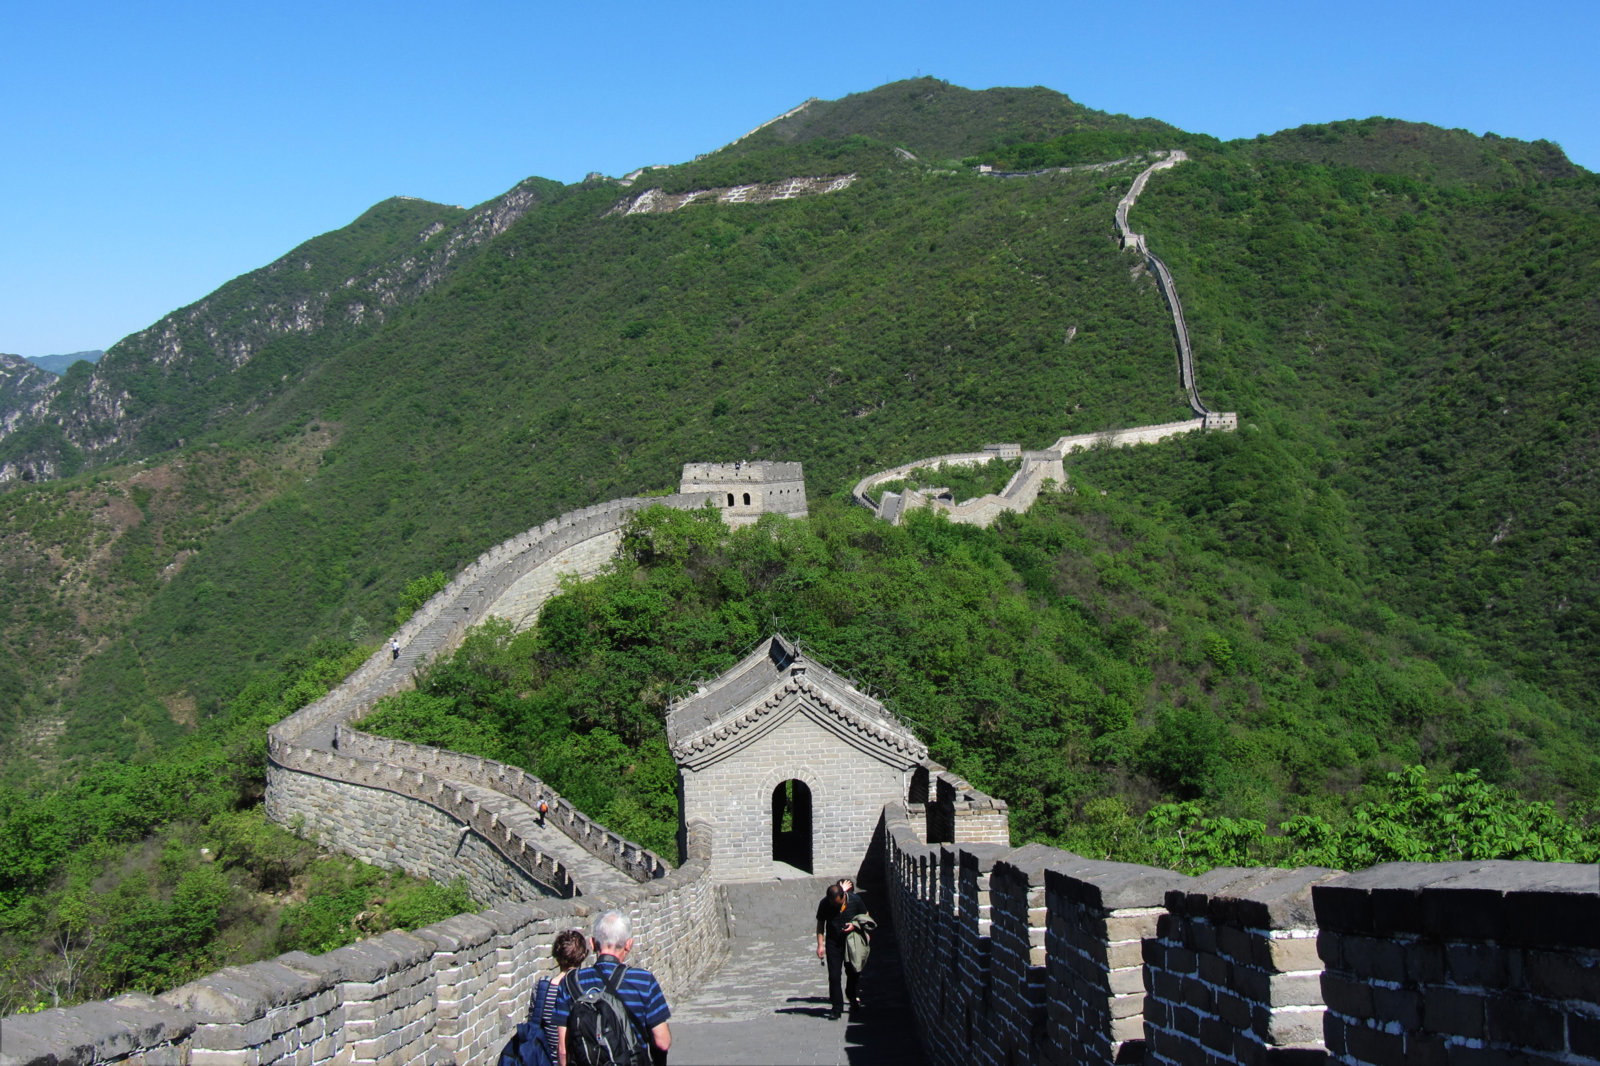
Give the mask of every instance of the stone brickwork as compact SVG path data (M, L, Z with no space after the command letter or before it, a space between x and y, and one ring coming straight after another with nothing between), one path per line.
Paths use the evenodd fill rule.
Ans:
M537 621L539 610L546 601L558 592L561 579L567 575L592 576L611 560L621 542L620 523L617 528L599 532L561 551L516 579L489 607L487 614L507 619L519 631L531 628Z
M1322 934L1318 942L1327 1004L1326 1039L1331 1061L1352 1066L1447 1063L1600 1064L1600 871L1595 866L1514 862L1456 862L1436 864L1390 864L1317 885L1311 890Z
M885 802L904 799L909 775L926 756L926 748L878 703L777 635L762 643L733 668L668 709L667 736L681 773L681 809L685 818L702 818L714 827L717 843L711 869L722 881L767 877L775 872L774 790L787 781L800 781L810 796L809 872L860 876Z
M659 855L609 830L580 811L547 784L525 770L485 758L365 733L352 726L341 725L336 732L336 746L341 753L392 768L398 767L421 772L436 779L472 784L506 797L531 810L542 801L550 808L545 820L592 855L638 882L663 876L670 867Z
M296 831L326 847L388 869L397 869L444 884L463 877L473 897L477 900L530 902L550 896L572 896L573 880L558 859L537 856L527 869L495 848L483 834L461 830L471 824L459 822L431 802L269 764L266 806L269 819L294 825Z
M654 971L670 998L683 995L719 964L727 942L722 891L706 874L711 842L709 827L696 823L688 828L689 859L673 873L612 899L540 901L536 904L508 904L478 914L462 915L411 933L393 932L318 956L291 952L270 961L226 969L157 997L132 995L105 1002L6 1018L0 1028L0 1060L8 1066L55 1066L66 1063L280 1066L420 1066L445 1063L492 1063L516 1022L524 1018L537 975L554 970L547 951L556 931L586 926L602 906L617 906L631 914L638 943L633 961Z
M1187 880L1181 875L1137 865L1074 858L1071 863L1055 860L1044 868L1046 920L1045 956L1049 1045L1057 1062L1081 1063L1136 1061L1142 1055L1145 1038L1144 943L1155 936L1168 889Z
M1145 1015L1149 1062L1178 1064L1265 1063L1323 1060L1323 977L1316 951L1318 929L1310 898L1313 885L1341 875L1313 867L1296 870L1222 868L1168 892L1156 935L1144 940L1145 971L1150 993Z
M1005 801L987 796L937 763L924 759L912 772L907 789L906 809L911 817L914 830L925 843L977 843L1010 844L1009 810Z
M696 496L707 494L715 505L723 510L723 519L732 528L752 524L764 513L775 513L797 518L807 516L807 501L802 466L799 462L774 462L754 461L730 463L692 463L684 465L680 486L680 494Z
M887 895L902 947L907 988L931 1062L953 1066L1156 1062L1200 1066L1232 1064L1566 1063L1600 1065L1600 871L1594 866L1535 863L1390 864L1351 876L1323 869L1223 868L1195 878L1139 865L1093 861L1039 844L1013 849L981 844L927 843L919 833L920 813L892 803L884 809Z

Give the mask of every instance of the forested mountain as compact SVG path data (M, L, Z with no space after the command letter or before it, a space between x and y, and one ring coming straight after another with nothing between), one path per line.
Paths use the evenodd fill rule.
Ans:
M78 352L57 354L35 357L28 357L28 361L55 374L62 374L76 362L83 361L94 365L105 353L101 350L88 350Z
M792 612L797 635L886 689L914 693L937 757L1017 803L1028 831L1059 840L1098 796L1135 811L1168 796L1255 818L1338 809L1366 783L1407 762L1480 772L1563 804L1597 799L1600 491L1600 182L1553 147L1372 118L1223 143L1151 120L1099 114L1046 89L972 91L921 78L806 107L692 163L567 186L534 178L475 210L394 199L112 347L98 365L0 395L0 633L1 747L9 782L68 781L99 760L149 759L227 710L251 679L324 640L360 645L386 631L407 581L459 566L496 541L572 507L674 484L683 461L756 457L804 462L811 495L828 498L870 471L999 439L1038 448L1063 434L1188 418L1164 302L1141 263L1114 240L1113 209L1151 150L1183 148L1190 159L1154 177L1133 219L1173 272L1191 324L1201 390L1213 408L1239 411L1241 430L1071 460L1075 491L987 534L883 533L825 505L799 560L752 560L750 545L716 545L681 577L645 570L677 612ZM719 622L625 678L658 692L733 653L745 630ZM946 605L953 629L898 620L918 641L898 651L867 639L884 628L845 610L847 593ZM672 211L628 211L652 188L665 197L801 178L830 179L789 200L746 204L703 195ZM1055 694L1099 708L1029 741L1003 708L1049 704ZM594 622L568 656L535 660L541 685L607 645ZM1052 680L999 677L1008 655L1047 663ZM899 584L905 559L920 560L943 593ZM992 628L1011 635L971 661L948 658ZM579 735L617 725L571 712Z

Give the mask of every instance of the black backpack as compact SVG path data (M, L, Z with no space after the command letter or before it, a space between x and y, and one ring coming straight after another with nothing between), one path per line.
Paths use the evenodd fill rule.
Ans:
M601 988L580 990L576 969L565 978L570 1005L566 1029L567 1060L570 1066L651 1066L650 1047L639 1038L643 1025L637 1025L618 993L627 968L619 962Z

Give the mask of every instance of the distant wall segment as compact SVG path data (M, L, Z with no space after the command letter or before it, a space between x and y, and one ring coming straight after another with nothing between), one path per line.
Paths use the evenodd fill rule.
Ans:
M1235 431L1238 424L1237 413L1211 411L1201 400L1196 383L1193 353L1183 309L1166 263L1150 252L1144 236L1131 230L1127 217L1153 174L1187 160L1186 152L1174 149L1140 171L1116 206L1115 222L1122 248L1136 250L1145 258L1171 311L1179 359L1181 384L1197 418L1187 421L1061 437L1049 450L1022 453L1023 467L1001 493L959 502L917 490L873 495L879 485L905 477L915 470L980 464L999 455L997 444L977 453L955 453L927 458L869 475L855 485L852 499L881 518L897 525L907 511L926 508L944 513L952 522L988 526L1002 513L1024 511L1033 504L1046 481L1067 482L1062 460L1073 452L1099 446L1120 447L1149 443L1196 430ZM1093 167L1065 169L1105 169L1132 161L1119 160ZM1033 174L1003 174L1002 177L1027 177ZM1055 168L1034 174L1056 173Z

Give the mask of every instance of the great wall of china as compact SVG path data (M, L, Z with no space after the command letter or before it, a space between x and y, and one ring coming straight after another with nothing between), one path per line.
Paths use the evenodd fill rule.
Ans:
M1600 868L1549 863L1390 864L1350 875L1331 870L1219 869L1194 878L1160 869L1092 860L1042 845L1010 847L1006 806L918 755L882 804L876 832L858 874L884 895L899 944L905 989L928 1061L952 1066L1093 1063L1519 1063L1600 1065ZM724 885L711 872L719 844L711 821L686 808L679 868L592 821L523 769L370 735L354 725L381 698L412 686L415 669L455 647L469 628L494 615L526 628L566 574L593 575L614 554L627 519L644 506L719 507L733 526L769 513L803 517L806 503L798 464L690 464L677 495L617 500L561 516L484 552L399 630L400 657L382 650L327 696L271 728L268 813L342 851L437 879L463 876L488 910L314 956L300 952L219 972L156 997L139 994L0 1020L0 1064L489 1064L524 1013L553 934L610 905L630 913L641 945L634 960L657 973L671 998L687 997L722 966L735 932L730 907L749 887ZM731 706L733 726L706 725L712 740L750 722L803 779L824 756L815 745L784 755L784 729L756 723L762 710L817 689L794 647L763 703ZM1200 420L1061 439L1046 464L1077 448L1158 439L1205 425L1190 366L1184 376ZM814 668L828 707L850 683ZM943 461L986 461L998 451L939 457ZM741 1061L762 1061L765 1037ZM544 824L533 812L540 799L552 807ZM858 497L895 470L858 484Z
M982 452L954 453L917 460L863 477L853 488L853 500L886 521L898 523L907 511L923 508L938 510L952 522L988 526L1002 513L1028 510L1048 480L1065 485L1064 459L1073 452L1095 447L1125 447L1201 430L1236 431L1237 414L1213 411L1202 402L1196 383L1193 353L1185 318L1172 276L1165 263L1149 251L1145 237L1129 229L1128 215L1153 174L1187 160L1187 153L1174 149L1141 170L1115 208L1115 222L1121 247L1138 251L1155 277L1172 317L1182 385L1196 419L1149 426L1064 436L1044 450L1022 452L1017 446L989 445ZM961 502L939 492L912 488L873 495L881 484L905 479L916 470L936 471L941 468L978 465L996 458L1021 458L1020 469L1001 492ZM1056 168L1025 173L996 172L984 167L980 171L1001 178L1027 178L1062 172L1098 171L1135 161L1126 159L1091 166ZM1016 449L1015 455L1001 453L1006 448Z

